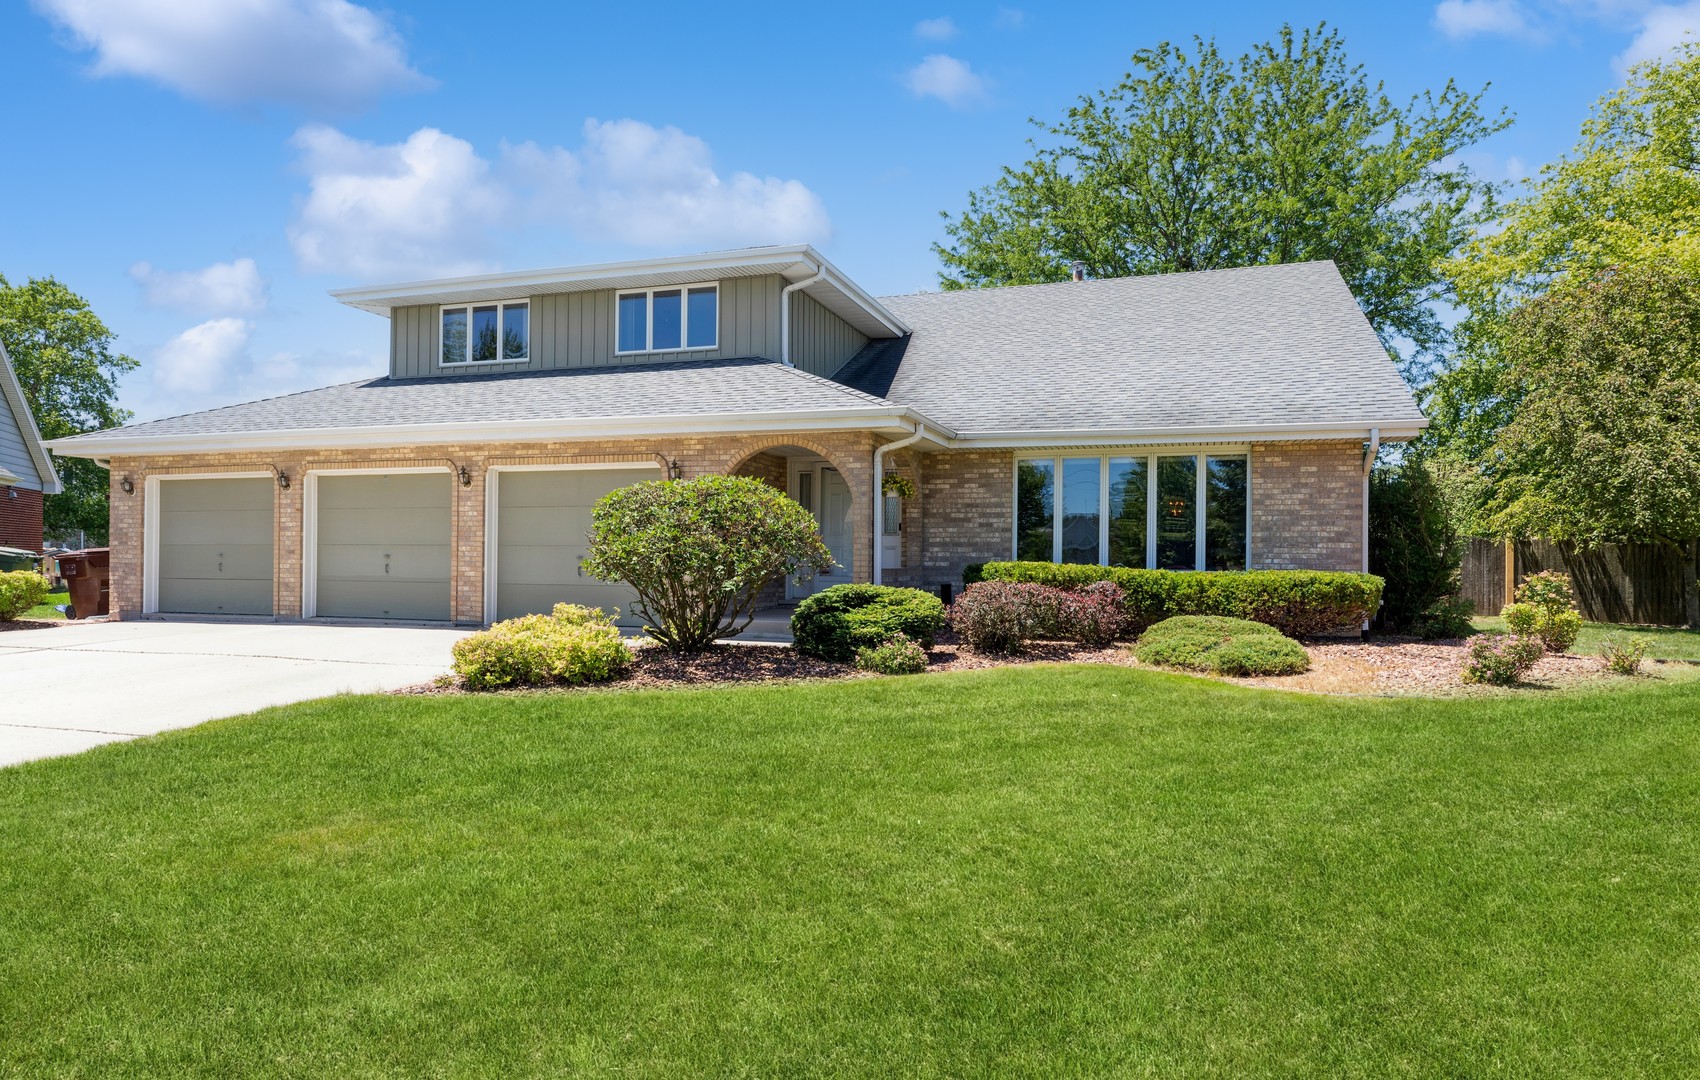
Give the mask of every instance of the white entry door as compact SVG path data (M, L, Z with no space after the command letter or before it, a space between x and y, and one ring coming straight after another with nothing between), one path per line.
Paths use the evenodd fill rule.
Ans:
M853 553L853 538L851 520L852 501L850 489L838 471L825 465L811 468L802 475L809 477L815 493L812 506L822 538L832 555L836 565L828 571L817 574L810 579L793 582L793 595L800 598L833 586L850 582Z

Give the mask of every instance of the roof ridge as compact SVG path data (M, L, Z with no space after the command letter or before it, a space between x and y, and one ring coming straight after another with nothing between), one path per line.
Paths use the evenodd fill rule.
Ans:
M912 292L879 296L878 300L941 296L957 294L980 294L997 291L1044 288L1067 285L1093 285L1140 280L1156 280L1269 271L1287 268L1322 265L1337 266L1332 259L1320 258L1285 262L1263 263L1230 267L1217 267L1194 270L1139 274L1127 274L1076 281L1071 280L976 286L952 289L918 290Z

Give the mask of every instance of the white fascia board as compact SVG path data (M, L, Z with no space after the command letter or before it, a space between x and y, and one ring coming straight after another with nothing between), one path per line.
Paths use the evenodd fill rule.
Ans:
M843 431L909 432L908 410L889 405L805 412L787 411L736 414L620 417L472 423L418 424L101 438L96 433L52 442L56 453L83 458L188 453L227 453L236 451L344 449L501 442L535 442L690 435Z
M961 432L950 442L954 448L1035 448L1052 446L1198 444L1212 442L1249 442L1368 439L1373 429L1379 429L1381 441L1398 441L1416 437L1428 424L1427 418L1407 418L1393 421L1370 421L1336 424L1217 425L1208 427L1108 430L1101 429Z

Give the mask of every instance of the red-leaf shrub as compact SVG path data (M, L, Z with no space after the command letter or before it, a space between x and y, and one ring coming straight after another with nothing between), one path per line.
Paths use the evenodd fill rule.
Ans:
M974 648L993 653L1017 653L1025 642L1035 640L1067 640L1095 646L1105 646L1116 639L1125 624L1124 599L1121 587L1109 582L1097 582L1077 592L1033 583L986 581L969 586L951 606L949 616L953 628Z

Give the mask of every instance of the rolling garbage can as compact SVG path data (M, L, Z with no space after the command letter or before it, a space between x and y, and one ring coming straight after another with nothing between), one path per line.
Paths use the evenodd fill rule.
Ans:
M97 548L65 553L58 556L60 572L68 587L70 605L66 614L68 619L79 619L109 614L110 573L109 568L109 548Z
M0 547L0 572L10 571L29 570L35 569L40 557L36 553L23 549L7 547Z

